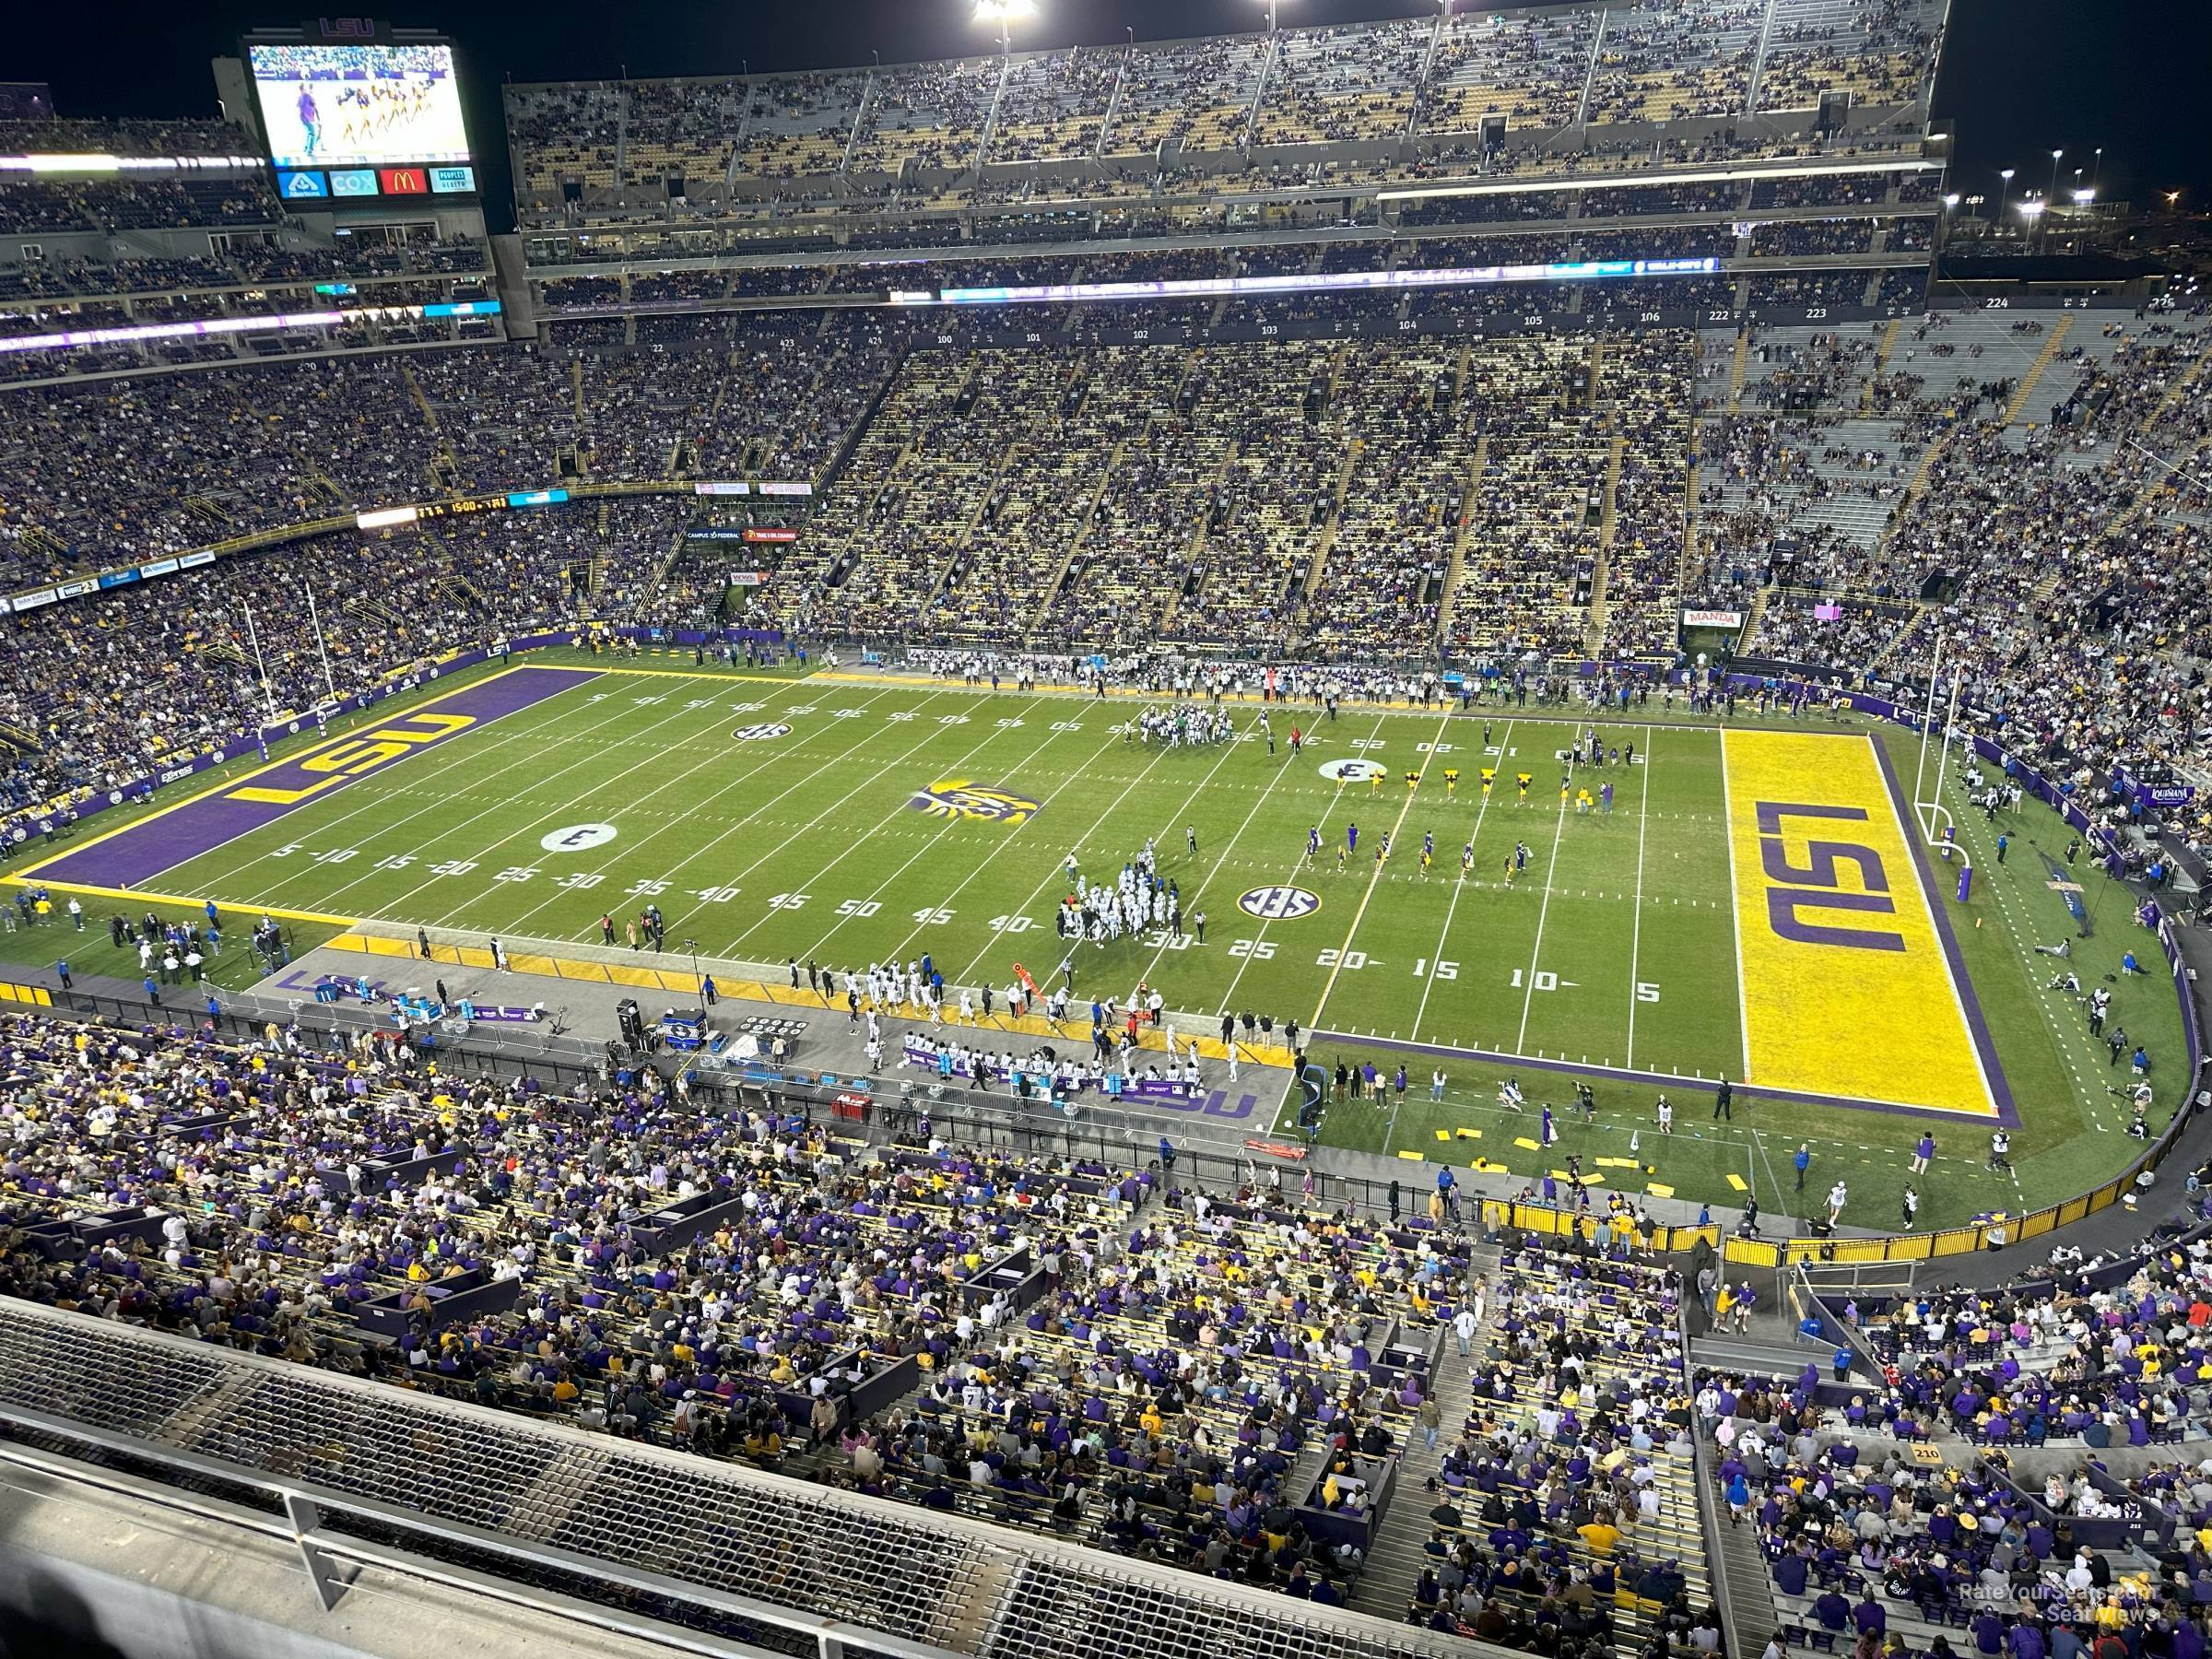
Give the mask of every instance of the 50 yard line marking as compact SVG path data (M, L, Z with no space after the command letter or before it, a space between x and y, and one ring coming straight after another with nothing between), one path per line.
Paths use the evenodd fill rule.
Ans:
M1343 966L1344 954L1349 949L1375 889L1383 873L1382 865L1378 861L1360 900L1316 1005L1312 1018L1307 1023L1309 1030L1317 1028ZM1448 709L1431 736L1427 759L1423 760L1417 776L1425 779L1427 767L1435 759L1436 744L1440 742L1452 716ZM1400 811L1389 833L1394 848L1418 788L1408 788Z
M1455 884L1436 948L1430 959L1430 971L1425 979L1424 989L1409 1035L1418 1041L1428 1002L1436 980L1434 967L1447 943L1457 903L1467 884L1468 872L1464 871ZM1499 741L1500 774L1504 771L1504 758L1512 749L1510 739L1515 722L1510 716ZM1469 837L1470 843L1477 843L1491 795L1487 789L1478 810L1477 822ZM1386 1137L1385 1152L1390 1144Z
M1632 918L1630 982L1626 1065L1633 1070L1636 1011L1638 997L1641 898L1646 837L1650 814L1648 799L1650 780L1653 774L1653 728L1648 724L1644 727L1646 735L1644 783L1640 788L1639 833L1638 853Z
M819 881L854 852L866 844L876 834L895 823L911 802L911 794L888 812L873 826L856 839L849 841L804 880L796 880L787 891L794 894L804 892ZM1013 729L1008 727L997 727L984 735L947 769L949 773L957 773L972 765L976 755ZM726 959L736 958L740 947L761 928L784 912L773 910L764 911L719 954ZM787 841L777 844L737 873L748 875L758 870L771 859L788 850L791 843ZM841 806L875 781L876 776L865 776L862 781L844 792L833 805ZM924 737L899 757L900 764L939 735L923 726ZM1023 706L1022 713L1015 718L1025 719L1039 708L1039 700L1032 699ZM725 830L715 841L724 839L732 830ZM817 769L817 775L830 763L825 763L825 768ZM932 844L939 838L930 837ZM932 692L931 700L939 693ZM833 761L845 757L832 757Z
M1104 738L1080 769L1072 770L1040 800L1038 809L977 857L960 881L936 903L945 908L1030 828L1061 793L1088 773L1089 765L1106 752L1115 735L1110 727ZM948 817L924 844L866 896L874 899L888 889L899 876L921 858L935 852L960 820ZM1025 768L1062 735L1091 736L1090 727L1077 721L1080 731L1075 735L1055 730L1020 764ZM810 960L818 957L846 923L859 918L841 917L806 953ZM887 959L896 963L922 935L924 924L917 924L890 952Z

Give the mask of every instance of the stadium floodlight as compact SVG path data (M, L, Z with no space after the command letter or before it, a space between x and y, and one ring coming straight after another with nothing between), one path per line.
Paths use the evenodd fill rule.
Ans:
M2045 211L2046 204L2041 197L2031 194L2018 205L2018 209L2023 217L2030 220L2037 218Z
M2076 188L2072 194L2074 202L2077 206L2087 206L2094 201L2097 192L2091 188Z
M2016 169L1999 170L2002 182L1994 222L2000 231L2004 224L2010 182L2016 175Z
M1277 6L1281 0L1260 0L1260 3L1266 6L1268 17L1268 27L1271 33L1277 29Z
M1010 27L1013 21L1033 19L1038 14L1037 0L978 0L971 19L977 23L996 26L1002 51L1010 53Z
M1956 209L1963 199L1959 193L1948 193L1940 199L1947 209Z

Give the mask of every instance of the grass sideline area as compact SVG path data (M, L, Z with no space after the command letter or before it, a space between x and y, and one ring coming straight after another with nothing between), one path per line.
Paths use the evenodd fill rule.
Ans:
M135 924L150 911L163 922L205 923L205 912L201 906L94 896L81 898L85 924L83 932L75 931L63 909L66 898L56 890L56 914L47 925L0 932L0 978L8 964L49 971L65 959L74 976L102 975L136 983L141 978L135 941L120 950L112 943L107 917L119 912ZM223 948L204 969L206 982L223 992L244 991L267 976L267 968L254 958L248 940L258 913L236 906L221 908L224 928ZM295 958L327 942L343 930L328 924L300 921L282 924ZM196 1011L205 995L186 984L179 992L181 1007Z
M1738 1092L1734 1122L1714 1125L1700 1079L1742 1075L1746 1020L1724 741L1716 723L1655 708L1599 724L1613 759L1594 768L1556 758L1589 724L1569 709L1271 711L1275 753L1258 730L1256 703L1229 704L1239 739L1216 746L1145 746L1124 730L1146 700L989 691L865 673L695 667L688 652L641 659L553 650L527 662L576 669L573 684L195 851L188 801L260 768L235 765L165 791L146 834L173 835L176 862L135 887L175 898L559 943L596 942L602 912L622 925L647 902L666 913L671 953L694 938L702 958L857 968L928 952L949 983L1007 982L1018 961L1046 983L1068 949L1051 926L1070 851L1091 879L1111 879L1150 837L1181 893L1186 929L1077 948L1076 993L1124 996L1141 979L1194 1016L1248 1009L1326 1032L1312 1057L1406 1065L1411 1084L1401 1105L1333 1107L1324 1139L1369 1150L1488 1161L1525 1179L1575 1153L1610 1185L1709 1201L1724 1216L1749 1189L1769 1210L1802 1216L1840 1173L1852 1187L1846 1224L1894 1228L1912 1143L1932 1128L1940 1153L1919 1187L1922 1228L2066 1197L2121 1168L2135 1149L2113 1069L2031 947L2071 930L2036 852L2063 850L2063 825L2040 805L1988 824L1950 798L1978 888L1966 905L1937 890L2019 1113L2013 1182L1986 1171L1983 1123ZM2180 1056L2180 1022L2163 971L2113 985L2116 1019L2158 1056ZM2070 966L2089 987L2134 944L2156 962L2157 947L2088 874L2098 928ZM369 712L388 722L498 674L494 664ZM1871 728L1823 712L1739 725L1850 733ZM1550 1100L1565 1135L1548 1159L1522 1146ZM1894 774L1912 779L1919 740L1877 729ZM0 959L50 960L42 939L0 936ZM1675 1077L1676 1134L1657 1135L1652 1100ZM1588 1126L1571 1110L1573 1077L1587 1066L1597 1107ZM1789 1156L1803 1138L1813 1154L1806 1200L1794 1197ZM87 820L76 847L134 822L121 811ZM97 972L109 900L87 900ZM1525 1114L1497 1104L1507 1074L1527 1091ZM1293 759L1293 723L1312 741Z

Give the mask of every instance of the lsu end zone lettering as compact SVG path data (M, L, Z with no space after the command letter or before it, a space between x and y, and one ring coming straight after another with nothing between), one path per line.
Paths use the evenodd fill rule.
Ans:
M1865 1102L1994 1117L1998 1112L1917 866L1870 738L1730 730L1723 737L1741 971L1748 1082L1754 1085Z
M229 799L288 806L294 805L477 724L475 715L421 711L358 736L346 738L266 774L284 782L255 782L227 792Z

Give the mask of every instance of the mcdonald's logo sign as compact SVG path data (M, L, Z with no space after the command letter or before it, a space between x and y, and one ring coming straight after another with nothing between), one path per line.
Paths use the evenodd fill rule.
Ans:
M427 171L419 166L379 169L379 177L382 194L389 195L425 194L430 193Z

